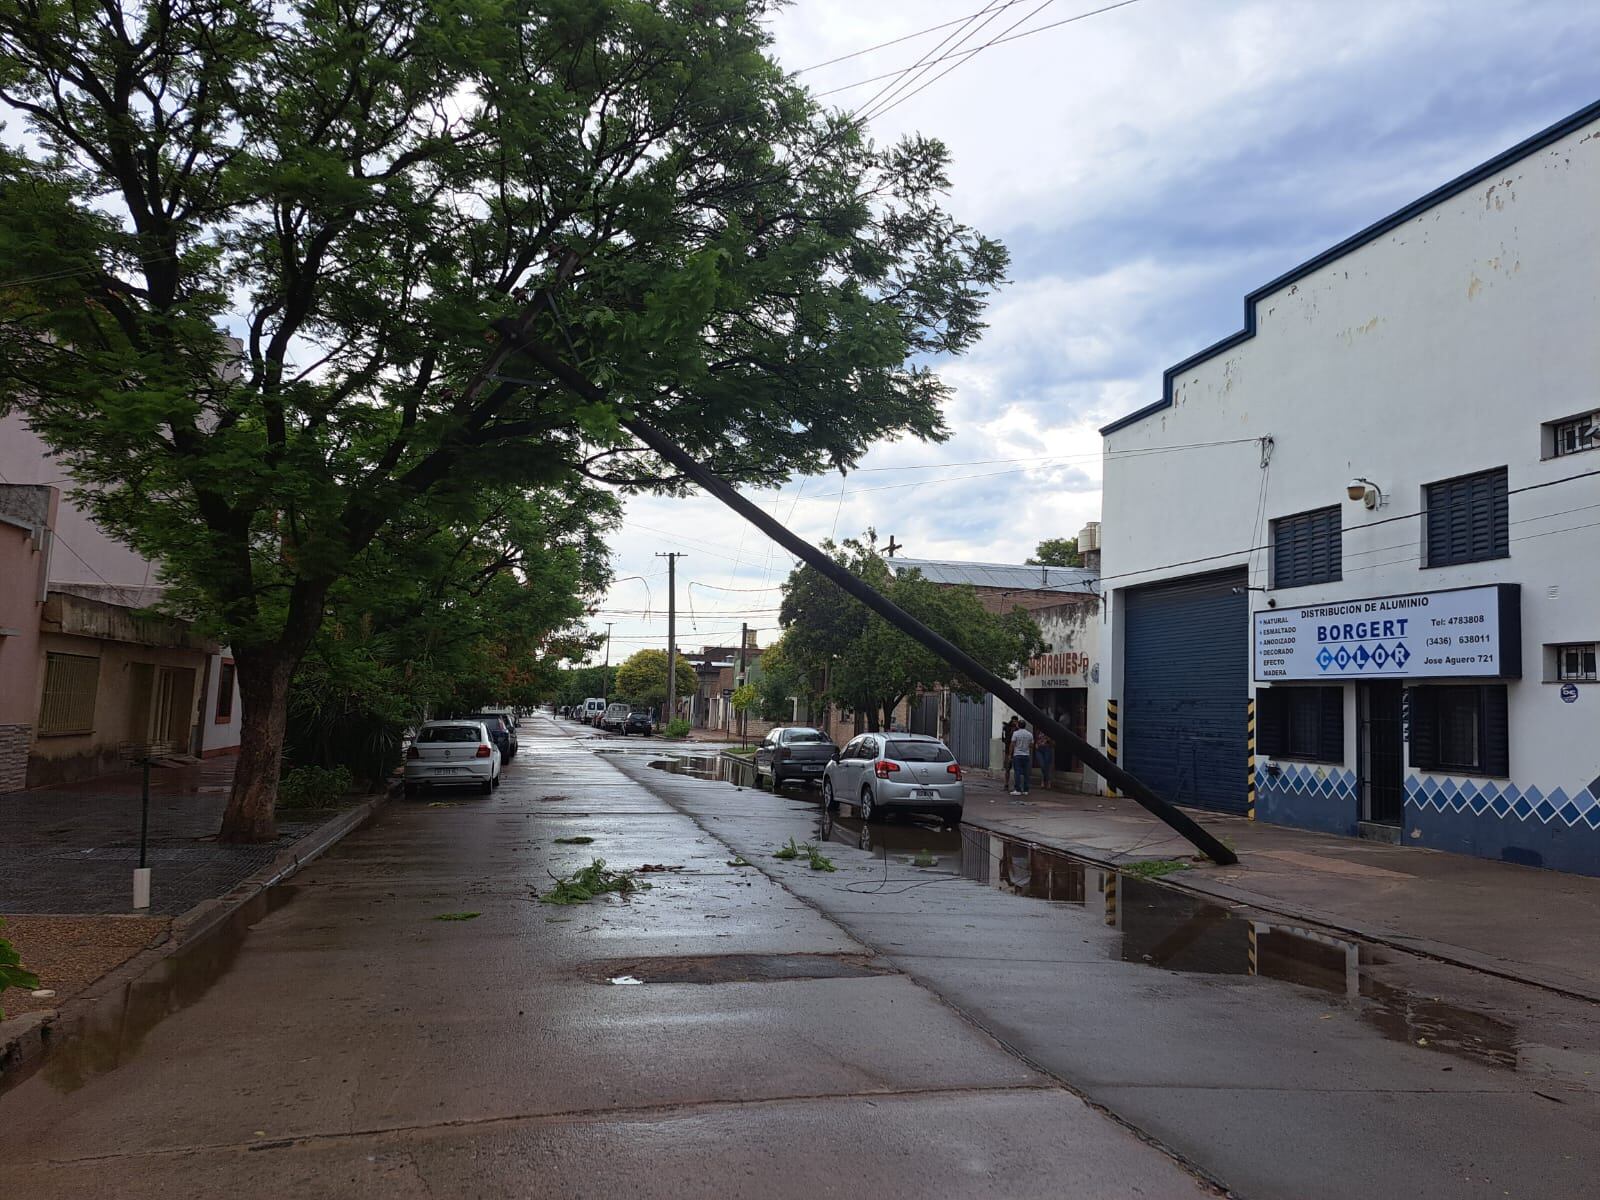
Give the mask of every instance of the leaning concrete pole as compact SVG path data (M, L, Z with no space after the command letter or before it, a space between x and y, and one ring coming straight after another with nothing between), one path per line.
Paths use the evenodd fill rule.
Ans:
M820 550L801 539L738 492L731 483L710 471L658 430L640 418L622 415L619 423L655 453L782 546L899 629L941 657L1072 751L1106 780L1154 814L1218 865L1236 864L1237 856L1196 822L1042 709L959 647L900 608ZM563 360L553 348L527 337L509 321L500 321L496 327L572 392L596 404L609 401L608 394Z

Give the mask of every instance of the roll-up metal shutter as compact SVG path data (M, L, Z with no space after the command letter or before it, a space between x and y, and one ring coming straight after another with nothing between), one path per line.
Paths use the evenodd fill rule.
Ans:
M1247 575L1241 571L1195 577L1127 591L1124 612L1121 736L1123 763L1159 794L1171 801L1214 810L1243 813L1246 806L1246 701L1248 696L1249 626Z

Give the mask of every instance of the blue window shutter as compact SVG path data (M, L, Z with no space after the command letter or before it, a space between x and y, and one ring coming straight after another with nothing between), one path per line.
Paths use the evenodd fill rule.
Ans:
M1272 522L1273 584L1274 588L1289 588L1342 579L1341 514L1337 505L1326 508L1277 519Z
M1507 469L1501 468L1428 485L1426 491L1427 533L1427 566L1442 566L1505 557L1509 552Z

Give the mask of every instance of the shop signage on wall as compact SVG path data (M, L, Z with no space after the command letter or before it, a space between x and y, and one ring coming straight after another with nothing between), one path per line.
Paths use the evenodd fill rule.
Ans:
M1090 660L1086 654L1075 652L1041 654L1029 660L1024 679L1024 687L1041 688L1081 686L1090 669Z
M1520 584L1501 584L1318 604L1299 608L1259 610L1254 613L1254 676L1257 681L1294 680L1320 681L1378 677L1417 679L1459 677L1520 678Z

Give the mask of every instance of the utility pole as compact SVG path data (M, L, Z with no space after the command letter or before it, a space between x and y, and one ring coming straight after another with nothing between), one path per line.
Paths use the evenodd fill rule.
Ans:
M893 534L891 534L886 549L886 553L889 558L893 558L898 550L903 549L903 545L896 542Z
M712 472L670 438L641 418L619 414L619 423L645 445L703 489L843 590L1052 736L1108 782L1159 818L1221 866L1238 862L1236 853L1137 778L952 642L919 621L742 495L733 484ZM505 340L503 345L519 349L575 394L592 403L611 403L610 395L562 357L553 346L529 336L537 308L529 307L519 319L502 318L493 325ZM503 360L498 351L492 365L497 368ZM669 688L674 681L669 671Z
M747 622L741 622L741 629L738 662L738 669L735 685L736 690L744 684L747 666L746 646L748 639L748 627ZM746 718L744 712L740 711L737 715L737 720L741 741L741 746L745 745Z
M676 691L676 671L677 651L675 637L675 568L676 558L686 556L680 552L657 553L656 557L668 558L668 592L667 707L664 716L664 723L669 724L675 719Z
M611 685L609 671L609 657L611 645L611 631L615 622L605 622L607 630L603 668L603 685L602 690L608 702L610 699Z

